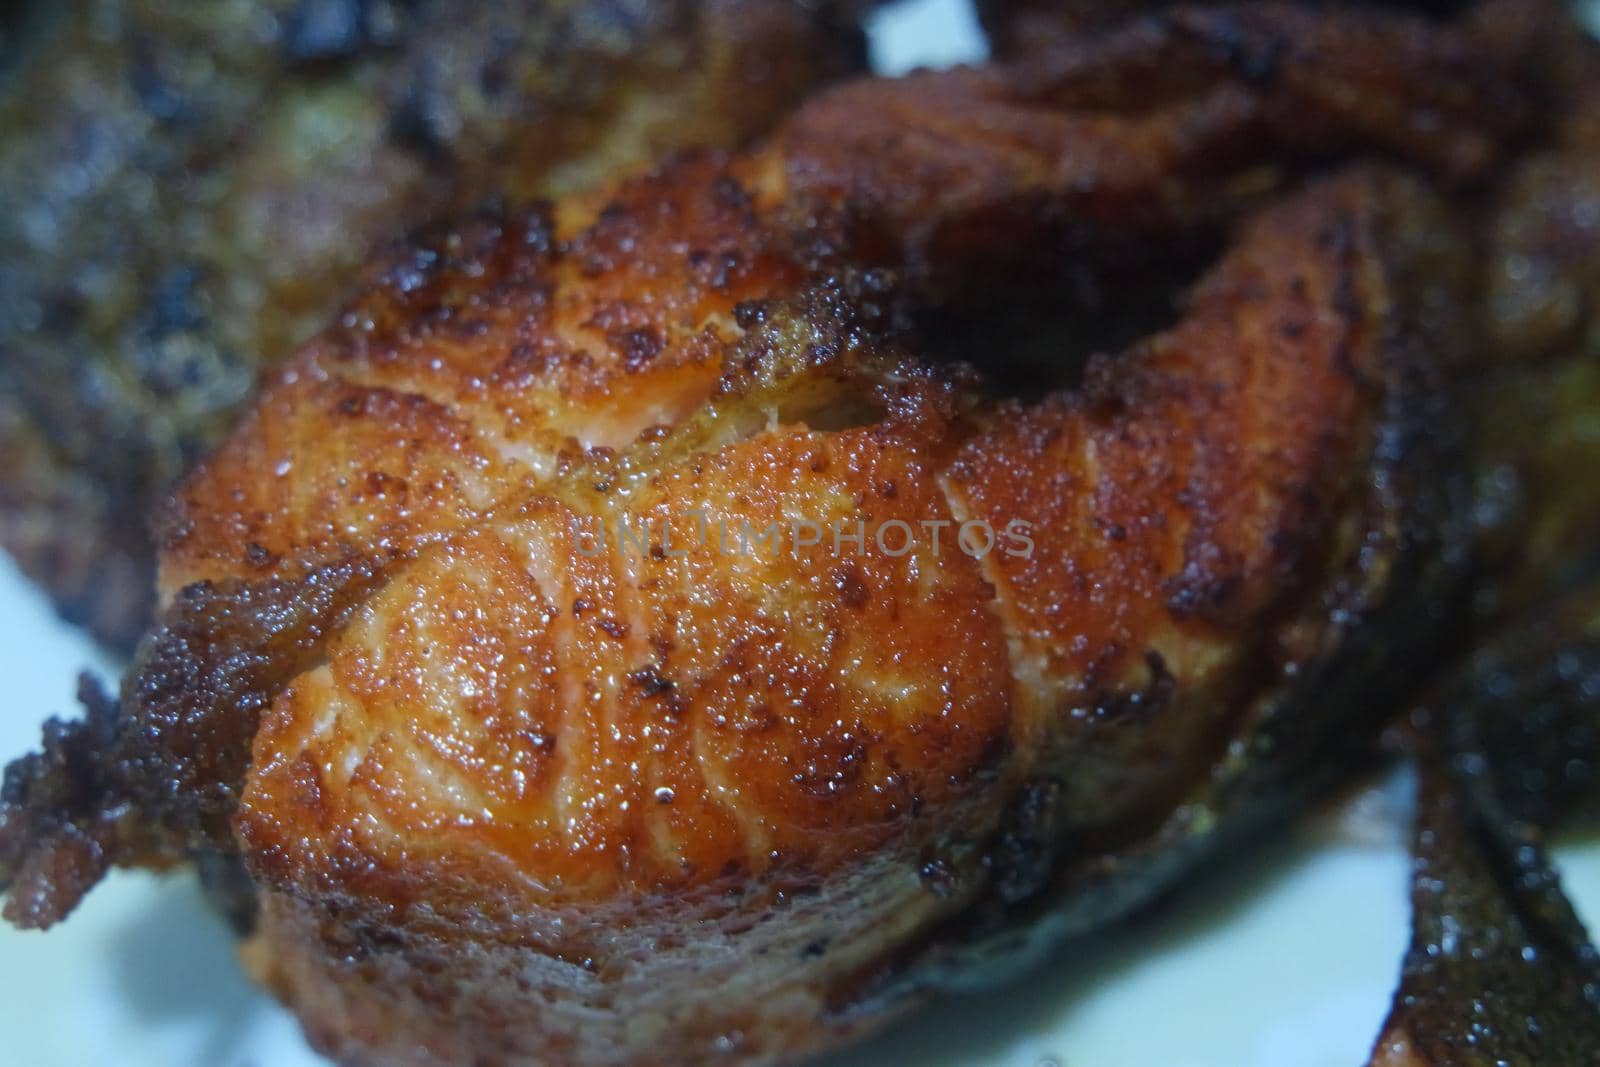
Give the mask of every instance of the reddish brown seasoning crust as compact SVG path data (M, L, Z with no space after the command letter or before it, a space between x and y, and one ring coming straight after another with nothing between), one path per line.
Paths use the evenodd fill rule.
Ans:
M162 537L166 618L123 690L122 719L72 805L50 805L52 753L10 777L0 817L0 877L14 886L12 918L43 924L70 908L88 878L52 882L48 859L85 834L122 863L185 847L236 847L262 891L249 959L332 1056L351 1063L679 1062L788 1060L849 1039L911 1004L968 945L990 954L1008 924L1068 903L1100 861L1151 842L1208 841L1198 813L1229 814L1363 734L1407 653L1442 627L1415 604L1444 603L1465 537L1443 372L1463 351L1464 248L1446 209L1417 179L1371 164L1313 181L1242 222L1173 328L1089 365L1082 384L1027 405L993 397L972 371L931 366L906 348L899 327L991 267L1055 255L1048 233L1150 259L1171 236L1226 219L1317 159L1360 150L1403 157L1464 182L1490 164L1523 110L1513 72L1465 37L1402 18L1188 10L1174 38L1143 27L1021 66L848 87L805 108L760 152L679 160L606 192L512 220L481 219L442 233L387 265L343 319L282 368L239 430L170 503ZM782 520L1031 523L1033 555L832 554L827 546L736 556L699 542L679 553L582 553L576 530L623 516L678 520L696 510L737 530ZM1207 29L1245 22L1261 47L1324 41L1331 57L1283 75L1213 51ZM1110 107L1153 49L1163 58L1146 107ZM1146 882L1146 896L1197 855L1191 844ZM1366 63L1346 70L1336 43L1361 47ZM1455 74L1444 93L1417 68Z
M334 638L264 713L235 824L246 858L268 892L253 958L322 1044L347 1058L405 1059L418 1042L451 1063L490 1034L508 1058L554 1049L576 1062L682 1060L731 1042L750 1059L792 1055L850 1033L815 1020L877 958L1015 876L984 864L984 844L1026 782L1056 782L1050 813L1061 834L1132 827L1181 798L1217 754L1236 708L1263 685L1262 644L1299 670L1321 591L1359 565L1369 513L1364 478L1385 409L1409 369L1401 318L1380 313L1398 294L1382 254L1396 215L1422 223L1430 208L1415 186L1377 174L1350 176L1264 216L1195 295L1183 327L1096 372L1082 391L997 420L985 405L962 413L950 385L839 330L840 296L766 308L765 321L736 341L715 398L666 436L526 485L457 525L433 521ZM579 555L571 539L574 516L680 516L697 507L728 526L761 529L785 514L874 521L1027 516L1039 541L1031 562L959 555L848 558L865 595L847 593L827 552L731 561L711 545L677 558ZM882 408L873 421L824 432L809 423L863 396ZM493 485L515 485L503 446L479 451ZM931 856L948 856L949 878L935 893L917 876ZM494 1026L548 999L535 1026ZM293 458L253 449L252 463L271 471ZM1188 419L1197 392L1213 400ZM441 454L465 453L453 434Z

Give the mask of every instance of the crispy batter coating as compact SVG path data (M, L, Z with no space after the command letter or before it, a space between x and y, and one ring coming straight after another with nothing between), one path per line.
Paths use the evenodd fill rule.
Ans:
M1465 362L1470 255L1454 214L1418 179L1370 162L1294 189L1239 222L1177 321L1028 402L997 395L977 368L935 365L915 349L917 319L1003 266L1055 261L1063 238L1148 263L1178 235L1220 225L1320 162L1356 153L1405 158L1457 184L1480 178L1528 113L1514 64L1462 35L1400 17L1252 9L1186 10L1173 34L1140 26L1011 67L848 86L809 104L757 152L683 159L596 193L447 229L390 262L338 321L278 370L235 435L175 495L162 522L164 624L147 640L103 745L65 727L8 777L0 815L0 875L13 921L43 925L67 911L106 862L151 862L192 847L236 849L261 890L251 965L297 1012L317 1045L345 1062L628 1063L789 1060L864 1033L943 983L1125 913L1238 833L1284 814L1363 740L1451 619L1467 557L1466 484L1449 373ZM1310 39L1325 45L1292 68L1260 62ZM998 542L1019 521L1029 543Z
M382 244L430 218L458 212L493 194L516 202L570 191L683 146L742 144L822 82L860 66L860 41L799 0L628 2L601 0L471 5L344 0L261 0L224 4L179 4L155 0L93 0L52 16L37 5L15 69L0 91L0 344L0 541L68 616L115 646L130 646L150 621L154 551L145 530L150 505L220 439L250 395L257 375L315 332L353 291L357 268Z

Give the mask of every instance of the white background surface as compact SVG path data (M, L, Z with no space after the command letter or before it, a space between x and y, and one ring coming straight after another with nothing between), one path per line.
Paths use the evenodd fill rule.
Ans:
M1239 860L1227 877L1206 880L1133 929L1105 938L1002 990L948 1000L859 1049L829 1062L836 1067L997 1065L1007 1067L1359 1067L1385 1014L1408 933L1407 860L1398 823L1363 844L1325 818ZM31 1067L299 1067L323 1062L306 1048L292 1019L245 980L234 962L231 936L204 908L190 880L116 872L64 925L46 934L20 933L0 924L0 1063ZM41 716L50 711L71 715L74 674L88 665L112 673L82 636L56 621L36 592L0 556L0 674L7 694L0 710L0 759L32 748ZM943 64L982 56L970 10L959 0L925 0L880 17L872 50L878 68L895 73L918 63ZM1592 923L1600 917L1600 843L1560 850L1569 888Z

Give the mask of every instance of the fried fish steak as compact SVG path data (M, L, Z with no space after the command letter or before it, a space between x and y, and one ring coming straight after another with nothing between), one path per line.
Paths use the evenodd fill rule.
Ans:
M430 218L456 214L492 194L515 202L567 192L684 146L744 144L825 80L860 69L861 38L801 0L626 2L595 0L477 5L346 0L257 0L226 4L96 0L18 17L17 63L0 89L0 393L0 541L30 577L46 586L62 613L116 647L130 647L150 621L155 553L145 523L153 502L221 439L262 373L307 339L355 292L354 278L377 247Z
M515 361L508 336L459 310L449 323L477 334L457 375L430 369L452 346L406 334L324 353L323 410L392 437L389 399L456 422L414 439L403 476L361 449L362 506L468 509L459 523L438 513L262 711L231 825L263 897L249 956L256 973L297 1010L316 1044L342 1060L680 1062L718 1053L754 1061L793 1057L841 1040L886 1017L881 982L906 979L904 954L949 920L991 920L1038 901L1068 855L1104 853L1159 826L1221 772L1235 739L1282 715L1311 730L1306 708L1361 644L1343 636L1400 591L1414 551L1439 548L1421 491L1397 502L1373 482L1419 488L1423 468L1448 480L1378 399L1416 416L1426 403L1399 380L1417 370L1385 305L1401 302L1396 226L1433 208L1400 179L1358 174L1265 214L1198 292L1182 326L1097 371L1083 389L1023 411L968 409L956 389L902 356L873 353L838 326L848 310L827 293L790 308L767 301L741 336L707 319L631 373L623 344L592 416L570 397L558 409L591 451L647 425L678 424L658 439L542 477L540 447L492 413L464 399L472 378ZM831 527L1028 522L1037 544L1030 559L834 551L781 532L794 515ZM291 426L265 419L217 463L291 464L329 422L301 397ZM269 513L251 542L276 555L284 522L324 524L335 472L285 487L312 497ZM629 523L678 528L684 549L584 555L581 538ZM734 555L684 529L695 512L718 532L779 529L779 547ZM559 356L511 390L539 410L538 392L595 373ZM172 551L174 559L217 547L207 513ZM661 211L658 185L621 215L630 223ZM1324 730L1358 729L1341 704L1320 707ZM1395 470L1376 452L1385 433L1403 441ZM433 502L408 496L411 484L445 488ZM191 492L221 489L203 473Z
M1129 911L1237 834L1288 812L1374 726L1427 647L1450 626L1470 543L1450 372L1465 355L1470 255L1453 213L1419 178L1370 162L1300 185L1291 166L1359 154L1403 157L1455 183L1483 176L1528 110L1500 55L1413 19L1253 8L1187 12L1194 33L1160 40L1167 81L1140 82L1145 36L1093 40L1019 65L849 86L818 98L751 154L694 157L543 210L461 224L392 261L337 322L278 370L234 435L176 494L162 522L163 624L147 638L117 706L48 730L44 750L9 770L0 807L0 876L14 923L57 921L110 863L162 862L201 847L235 852L257 887L260 912L245 955L327 1053L348 1063L789 1061L864 1034L942 987ZM977 366L936 365L912 347L921 309L956 298L994 265L1056 257L1062 238L1156 259L1176 234L1243 214L1177 320L1030 402L995 394ZM1269 50L1312 35L1362 47L1360 68L1335 49L1276 80L1207 42L1242 19Z

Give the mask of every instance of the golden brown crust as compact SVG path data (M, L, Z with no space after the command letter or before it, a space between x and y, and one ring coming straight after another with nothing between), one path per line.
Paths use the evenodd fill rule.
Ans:
M1423 34L1421 25L1362 16L1325 20L1296 11L1254 20L1254 48L1269 54L1311 34L1325 46L1316 55L1362 54L1361 83L1338 65L1263 80L1246 57L1217 62L1206 36L1236 22L1225 12L1190 11L1181 25L1119 31L1105 50L1080 46L1017 68L864 83L826 94L787 123L770 152L726 165L709 159L565 205L554 222L485 223L408 254L344 317L347 323L289 369L263 402L285 434L303 412L306 437L261 442L259 415L187 493L212 492L166 524L167 592L234 559L226 574L260 574L242 555L280 561L331 549L331 532L288 529L275 541L272 523L388 523L391 508L416 513L412 502L369 490L373 476L429 494L423 513L470 495L481 508L496 489L471 489L467 468L552 467L575 426L590 436L580 445L618 446L653 419L670 422L699 401L720 371L716 346L734 334L728 317L738 301L790 287L816 257L884 258L916 280L953 261L971 278L986 258L1040 255L1049 241L1011 239L1067 218L1083 240L1124 244L1123 257L1148 259L1173 233L1225 216L1285 178L1256 172L1258 162L1301 138L1322 137L1321 152L1373 133L1384 146L1396 137L1388 120L1407 109L1435 117L1397 148L1423 162L1474 172L1490 160L1496 131L1516 121L1512 81L1461 38ZM398 445L405 439L382 428L391 417L418 421L418 433L449 435L456 404L469 397L479 411L452 448L424 461L461 464L461 469L428 468L415 479L379 460L359 474L320 457L327 404L381 406L342 425L356 463L372 447L363 427ZM1102 100L1147 71L1150 52L1162 57L1174 103L1149 115L1101 115ZM450 296L480 272L499 279L492 302L454 307ZM1449 101L1405 78L1417 66L1473 76L1449 80ZM1318 97L1343 99L1344 112L1310 123L1301 112ZM264 467L305 472L277 485L245 474ZM281 489L305 495L326 480L335 495L300 496L293 507L271 495ZM465 372L430 365L440 351L461 353ZM1186 90L1205 80L1215 85L1197 104L1183 100ZM560 253L548 278L533 276L544 252ZM600 404L623 417L620 426L596 424ZM425 359L427 383L407 390ZM627 395L649 398L644 410L630 410ZM526 339L506 325L522 317ZM324 407L299 399L316 390ZM329 376L349 389L322 389ZM671 222L640 216L671 211ZM519 458L500 465L490 451Z
M468 527L440 534L387 571L384 582L263 717L236 827L268 902L254 952L316 1036L342 1057L454 1062L470 1050L511 1061L554 1046L579 1062L671 1062L711 1053L734 1032L742 1059L790 1056L850 1032L799 1024L849 1004L856 981L898 945L994 892L1027 895L1027 873L984 851L1015 801L1049 781L1045 812L1058 834L1086 844L1172 808L1222 755L1239 703L1319 655L1320 601L1368 551L1366 471L1407 366L1387 256L1396 219L1429 217L1416 188L1380 175L1354 175L1262 217L1195 295L1183 326L1097 373L1081 393L1008 414L975 408L955 422L945 388L830 334L831 320L777 309L740 344L758 384L725 386L708 410L639 451L543 484ZM687 554L583 556L572 541L575 518L675 520L696 510L736 530L795 515L871 523L1025 519L1036 533L1033 559L828 554L825 549L730 559L714 544L686 545ZM668 936L735 885L762 896L807 888L807 908L737 939L733 963ZM821 412L874 387L886 415L862 426L813 430L788 401L796 389ZM427 1003L445 990L468 990L484 1039ZM351 924L380 942L351 954L334 946ZM525 993L503 978L520 960L533 967ZM527 1029L503 1024L539 1002L550 1004ZM835 352L820 360L793 345L796 332ZM940 868L936 893L918 876L933 856ZM558 933L611 928L627 914L625 934Z
M486 509L531 477L545 477L589 447L620 448L650 425L679 420L708 396L720 377L722 348L735 331L733 309L742 300L789 287L799 275L791 259L765 250L774 238L755 227L746 196L721 159L710 157L625 183L603 202L565 210L583 222L553 220L542 208L509 220L485 218L401 251L368 292L345 310L341 324L280 371L233 440L189 482L164 525L164 589L170 592L202 576L261 577L355 545L405 551L408 536L434 531L453 510L459 517ZM262 464L297 476L261 480Z
M1140 825L1141 811L1165 812L1191 784L1183 769L1209 765L1247 684L1259 684L1305 653L1295 638L1271 630L1304 582L1323 580L1332 561L1356 546L1369 456L1397 358L1374 332L1394 328L1380 242L1400 202L1428 211L1425 197L1369 175L1324 188L1304 204L1271 212L1240 235L1239 248L1193 292L1182 324L1116 360L1092 361L1083 390L1001 416L999 427L966 443L950 474L961 512L996 523L1025 501L1040 549L1029 559L1001 558L989 569L1012 631L1014 653L1048 693L1044 708L1070 708L1082 725L1054 741L1072 754L1061 772L1076 832ZM1105 703L1105 691L1147 694L1133 710ZM1204 695L1174 715L1164 704L1189 691Z

